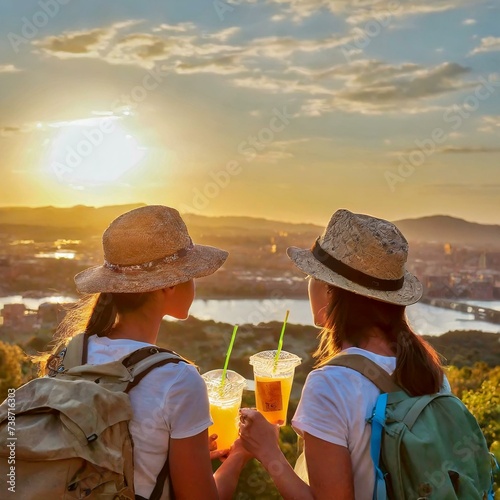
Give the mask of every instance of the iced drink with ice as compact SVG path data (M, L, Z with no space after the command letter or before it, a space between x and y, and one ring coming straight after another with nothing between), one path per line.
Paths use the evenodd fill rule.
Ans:
M217 450L229 449L238 436L239 417L238 412L241 405L242 395L243 390L246 386L246 381L242 376L235 372L230 370L226 370L226 378L223 385L221 384L223 369L218 369L207 372L202 376L206 383L210 405L210 409L211 417L214 423L209 429L209 435L217 434Z
M281 420L285 424L290 395L293 381L295 367L299 365L301 361L299 357L291 353L284 351L280 352L277 361L275 359L277 351L271 350L258 353L250 357L250 363L253 367L254 372L256 404L257 408L270 423L276 424Z

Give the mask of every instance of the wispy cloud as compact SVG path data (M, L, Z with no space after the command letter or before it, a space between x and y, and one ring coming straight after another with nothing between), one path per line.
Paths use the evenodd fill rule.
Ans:
M19 135L33 132L35 130L40 128L40 125L36 123L27 123L22 125L6 126L0 127L0 137L11 137Z
M282 12L275 16L285 15L295 21L299 21L323 10L328 11L336 15L344 17L349 24L359 24L370 20L385 19L389 17L400 18L410 16L428 14L447 11L476 4L482 0L424 0L417 2L410 0L400 0L396 2L389 0L364 0L360 1L344 0L269 0L269 3L273 3L281 7ZM254 0L238 0L239 4L243 1L254 4Z
M0 127L0 136L5 137L9 137L15 135L21 134L22 132L21 128L16 126L3 126L5 127Z
M241 31L241 27L229 27L218 32L211 34L206 35L205 37L211 40L215 40L220 42L224 42L235 35Z
M112 64L122 64L142 66L148 68L154 66L155 61L166 60L172 55L176 53L176 49L183 46L183 42L188 43L194 38L192 36L180 35L175 34L165 38L161 36L148 33L133 33L121 37L114 43L112 48L103 55L103 60Z
M365 74L354 73L347 86L335 95L338 105L345 110L353 110L365 106L366 110L377 111L403 109L408 106L414 107L418 101L466 88L470 85L460 78L470 70L456 63L446 63L430 68L421 68L414 65L404 65L397 67L386 65L381 65L376 62L374 70Z
M59 35L43 38L32 43L44 54L63 59L82 57L99 59L110 64L133 65L151 69L158 61L177 61L171 65L172 70L178 68L180 72L209 72L211 67L214 73L234 73L241 70L241 64L233 58L234 65L230 69L227 58L225 66L221 66L222 60L241 50L240 47L224 44L226 40L238 32L239 28L229 28L210 34L199 35L196 31L196 25L190 22L177 25L161 24L153 29L153 33L147 32L123 33L127 29L140 23L142 21L126 21L106 27L81 31L65 32ZM207 61L200 61L204 56ZM188 58L199 58L192 61ZM220 61L212 59L219 57Z
M497 132L500 133L500 115L491 115L489 116L485 116L481 117L481 123L477 131L488 133L493 133Z
M179 25L161 24L151 32L130 32L129 28L136 25L139 21L126 21L106 27L76 32L66 32L34 42L39 50L58 58L81 57L93 57L110 64L131 65L149 69L161 62L162 68L180 74L208 73L222 75L235 75L229 82L236 87L262 92L300 95L298 116L319 116L337 110L351 113L378 114L387 112L422 113L443 108L430 101L446 94L470 87L472 83L464 81L463 77L470 70L456 63L446 62L438 66L428 67L413 63L392 64L377 60L357 60L349 64L339 64L322 68L293 65L294 57L307 52L318 54L322 51L342 48L356 39L358 27L354 27L346 33L317 38L298 38L290 36L267 36L236 44L231 43L230 39L241 31L239 27L230 27L210 33L202 32L192 23L183 23ZM285 9L298 9L302 12L313 6L322 6L345 13L354 11L360 16L360 4L354 7L346 0L340 0L336 3L307 0L296 1L282 0ZM420 3L416 6L407 2L400 5L401 11L410 12L452 8L444 1L436 0L436 4ZM370 12L390 5L384 0L364 0L364 9ZM268 63L270 59L278 64L271 68ZM283 61L291 62L287 68Z
M253 161L258 161L258 162L274 164L287 159L293 158L293 154L285 151L279 150L272 150L268 151L265 151L256 155Z
M469 19L465 19L462 23L462 25L469 26L477 24L477 20L476 19L468 18Z
M480 46L471 51L471 55L478 54L476 53L491 52L500 51L500 37L495 37L491 36L487 37L481 39L481 43Z
M95 116L82 118L76 118L72 120L59 121L33 122L17 125L13 125L0 127L0 137L11 137L34 132L41 132L53 129L72 127L99 127L104 119L107 121L113 121L122 119L123 116L115 115L111 112L94 112Z
M130 20L130 21L119 22L115 23L108 27L77 31L66 31L59 35L50 36L31 42L44 54L63 59L89 57L99 58L109 46L111 40L117 35L120 30L128 28L142 22Z
M252 75L233 79L232 83L236 86L267 92L278 93L299 93L312 95L319 94L332 94L332 90L314 82L303 79L289 79L283 78L273 75L260 75Z
M6 64L4 65L0 65L0 73L15 73L23 71L15 66L16 65L10 64Z
M193 62L177 63L173 68L176 73L183 74L205 73L222 74L231 74L244 72L248 69L241 64L237 56L225 56L223 57L210 59Z
M295 155L289 150L294 148L296 145L310 142L316 140L330 140L329 138L321 137L300 137L300 138L275 141L272 144L272 149L257 154L254 159L261 162L275 164L295 157Z
M480 154L484 153L488 154L495 153L500 153L500 147L471 146L465 146L461 147L457 146L445 146L436 150L437 153L444 154Z
M191 22L185 22L172 25L163 23L157 26L152 29L153 32L173 32L184 33L190 31L196 30L196 25Z
M289 36L272 36L253 39L246 49L246 54L251 55L259 55L271 58L279 59L301 52L315 52L323 50L342 47L356 40L359 35L357 32L351 31L344 35L332 35L327 37L304 39L296 38Z
M443 107L428 102L445 94L472 87L475 84L463 80L463 76L471 70L456 63L448 62L432 67L426 67L412 63L393 65L379 60L360 60L350 64L336 65L330 68L320 69L293 66L280 75L270 74L250 75L233 79L234 85L264 92L305 94L306 98L302 101L299 115L308 116L319 116L337 110L348 112L368 114L378 114L386 112L400 112L415 114L443 109Z

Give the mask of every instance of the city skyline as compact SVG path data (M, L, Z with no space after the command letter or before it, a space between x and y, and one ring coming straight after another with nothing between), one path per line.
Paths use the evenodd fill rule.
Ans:
M145 3L54 0L29 1L2 7L0 62L0 146L2 150L0 206L100 206L141 202L169 204L182 211L209 215L243 215L295 222L323 223L340 207L393 220L441 214L489 224L499 224L500 175L498 138L500 133L500 30L496 21L500 8L494 1L462 0L452 5L444 0L404 1L251 0L200 2L178 5L155 0Z

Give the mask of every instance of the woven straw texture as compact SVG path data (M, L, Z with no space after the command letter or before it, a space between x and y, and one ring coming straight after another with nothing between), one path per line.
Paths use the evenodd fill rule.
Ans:
M229 254L225 251L211 246L193 245L186 226L176 209L160 205L152 205L133 210L116 218L104 232L102 240L105 263L85 270L74 277L78 292L89 293L108 292L128 293L153 291L212 274L221 267Z
M388 221L361 214L356 214L343 209L335 212L319 241L321 248L331 256L352 268L378 279L394 280L404 277L404 282L401 289L393 291L384 291L370 288L355 283L328 268L315 258L310 250L293 247L288 248L287 253L290 258L301 271L319 280L364 296L399 305L409 305L418 301L422 296L423 288L419 280L405 269L408 253L408 243L397 227Z

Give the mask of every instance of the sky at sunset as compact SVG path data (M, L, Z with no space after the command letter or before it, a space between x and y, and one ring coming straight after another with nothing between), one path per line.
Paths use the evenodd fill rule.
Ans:
M105 205L140 202L165 204L203 215L247 215L291 221L324 222L333 211L342 207L391 219L446 214L484 223L500 223L500 2L493 0L214 0L106 0L3 1L0 9L0 206L40 206Z

